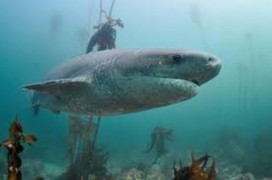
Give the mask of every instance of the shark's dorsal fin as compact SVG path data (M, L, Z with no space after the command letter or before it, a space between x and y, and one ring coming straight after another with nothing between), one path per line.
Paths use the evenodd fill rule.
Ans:
M22 87L22 88L26 89L31 90L48 93L52 95L58 95L64 92L68 92L79 88L86 87L90 84L89 83L81 79L58 79L56 80L46 81L39 83L27 85Z

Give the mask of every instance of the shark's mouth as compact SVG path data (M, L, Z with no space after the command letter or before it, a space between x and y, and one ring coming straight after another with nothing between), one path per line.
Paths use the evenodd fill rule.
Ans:
M145 76L143 77L157 78L167 79L180 80L189 82L198 86L200 86L201 85L199 81L195 79L189 80L188 79L176 78L170 77L172 78L161 76Z
M198 86L200 86L200 83L196 80L192 80L190 81Z

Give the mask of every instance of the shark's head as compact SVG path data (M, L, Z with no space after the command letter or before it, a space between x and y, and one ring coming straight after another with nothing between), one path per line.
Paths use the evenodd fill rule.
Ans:
M127 65L123 69L122 74L131 76L132 75L144 76L161 78L174 79L184 80L189 81L199 86L203 84L216 76L220 71L221 67L221 63L220 59L213 55L203 52L196 52L181 50L154 50L152 51L136 51L132 61L123 64Z
M204 52L197 52L181 50L165 50L157 49L159 50L137 51L135 52L133 57L130 57L130 61L126 62L122 61L122 64L119 68L119 73L128 78L131 82L134 94L138 90L139 94L137 96L141 93L143 98L142 100L148 98L153 97L152 99L162 104L169 104L191 98L197 94L197 87L212 79L220 72L221 66L221 62L217 57Z

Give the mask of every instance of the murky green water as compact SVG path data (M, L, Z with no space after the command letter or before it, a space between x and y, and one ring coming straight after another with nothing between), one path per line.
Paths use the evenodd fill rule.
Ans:
M153 128L157 126L173 129L173 142L167 142L168 155L163 164L171 167L173 161L181 157L185 160L189 158L189 152L193 151L199 154L207 152L216 157L217 162L227 162L229 166L234 164L256 176L272 177L271 160L272 137L270 132L272 127L271 118L272 87L271 83L272 73L271 69L272 65L271 43L272 19L271 2L267 0L211 0L207 1L203 0L116 0L112 17L121 18L125 25L123 29L117 28L116 48L181 48L206 51L217 55L222 61L222 71L217 77L201 87L198 96L188 101L165 107L126 115L102 118L98 135L97 145L106 149L110 153L109 168L113 169L133 166L139 161L152 162L154 154L147 154L143 153ZM64 167L68 166L67 138L68 122L66 114L56 115L46 110L42 110L35 118L30 108L30 98L20 87L25 84L37 82L53 67L77 55L84 53L89 37L96 31L91 27L98 24L99 0L52 0L42 1L27 0L23 1L15 0L0 0L0 79L1 83L0 94L0 139L3 140L8 137L8 127L17 113L24 127L25 131L33 133L39 138L33 147L27 147L22 157L26 159L40 159L45 162ZM104 8L108 11L111 1L104 1ZM6 151L0 150L4 161Z

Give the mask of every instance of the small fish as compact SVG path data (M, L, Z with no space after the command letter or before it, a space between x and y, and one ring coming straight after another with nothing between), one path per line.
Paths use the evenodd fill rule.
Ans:
M23 138L23 142L30 144L38 140L37 139L34 135L24 135Z

